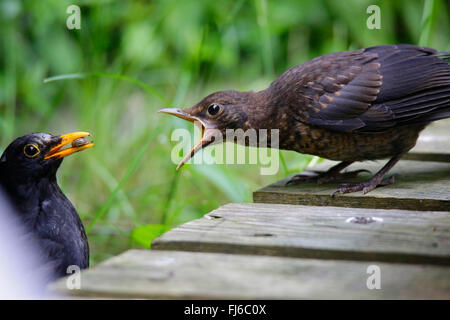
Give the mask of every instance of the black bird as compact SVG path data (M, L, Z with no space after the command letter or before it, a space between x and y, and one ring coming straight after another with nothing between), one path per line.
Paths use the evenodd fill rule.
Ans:
M383 45L353 51L333 53L318 57L288 70L277 78L267 89L257 92L222 91L211 94L189 109L163 109L159 112L168 113L193 122L198 121L203 128L203 137L182 161L179 167L189 160L194 154L214 141L215 132L225 133L226 129L279 129L279 148L310 154L341 162L326 172L313 178L320 183L342 177L354 176L359 172L340 172L355 161L372 160L390 158L387 164L367 182L351 185L344 185L334 192L343 193L362 191L366 193L381 185L393 183L393 177L384 178L385 174L414 146L421 130L433 121L450 117L450 66L448 61L450 53L412 45ZM312 179L299 174L290 181L296 183Z
M7 147L0 159L0 186L9 198L22 224L33 240L40 247L46 267L55 278L67 275L67 266L75 265L82 269L89 267L89 250L88 243L84 228L76 210L60 189L57 183L56 173L64 158L69 155L94 146L85 138L90 134L85 132L77 132L59 136L55 136L43 133L34 133L16 139Z

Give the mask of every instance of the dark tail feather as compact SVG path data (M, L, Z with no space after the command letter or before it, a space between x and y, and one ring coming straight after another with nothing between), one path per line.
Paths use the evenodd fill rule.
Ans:
M413 119L407 122L409 123L406 124L410 124L423 123L435 121L443 119L450 118L450 111L447 107L447 109L439 110L440 111L431 112L425 116L417 119Z
M450 66L442 63L435 66L437 71L428 82L431 87L419 92L397 100L386 103L394 113L399 125L407 125L430 122L448 118L450 118ZM450 64L450 52L436 52L434 56Z

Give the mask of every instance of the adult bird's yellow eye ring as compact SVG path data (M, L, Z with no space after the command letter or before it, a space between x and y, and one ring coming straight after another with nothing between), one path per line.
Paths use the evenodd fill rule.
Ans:
M208 107L207 112L209 116L214 117L220 114L222 110L222 107L218 104L212 104Z
M33 158L39 155L40 154L40 150L38 146L35 144L27 144L24 148L24 154L29 158Z

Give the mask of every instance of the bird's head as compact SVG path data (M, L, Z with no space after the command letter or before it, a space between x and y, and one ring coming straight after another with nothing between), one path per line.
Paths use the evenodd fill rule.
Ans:
M91 135L86 132L75 132L73 133L57 136L44 133L35 133L23 136L16 139L6 148L0 159L0 175L7 176L19 183L30 181L36 181L42 178L55 176L63 158L76 152L92 147L94 144L89 142L85 137Z
M202 139L196 143L188 154L183 159L178 166L177 169L184 165L197 152L214 142L216 136L221 133L224 138L227 129L241 129L245 130L251 127L252 109L256 104L257 97L255 92L241 92L232 90L216 92L209 95L192 107L187 109L169 108L159 110L159 112L170 114L194 123L202 129Z

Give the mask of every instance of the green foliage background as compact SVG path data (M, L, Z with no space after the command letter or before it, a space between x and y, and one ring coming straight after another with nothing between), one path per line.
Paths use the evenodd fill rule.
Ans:
M313 157L282 151L283 163L277 176L260 176L258 165L187 165L178 173L169 157L175 142L169 141L172 130L179 127L194 129L188 122L155 113L158 109L167 105L187 107L213 91L226 89L261 90L286 69L321 54L382 44L399 43L419 43L449 52L449 1L403 1L267 0L213 1L206 0L162 1L0 0L0 152L18 135L39 131L59 134L80 130L92 132L97 147L66 159L59 173L59 184L75 205L88 230L93 264L131 247L149 247L151 239L174 226L202 215L227 202L251 202L251 191L304 168ZM66 29L67 8L71 3L81 6L81 30ZM381 30L370 30L366 28L367 8L371 3L381 7ZM43 82L45 78L68 74L77 74L61 81Z

